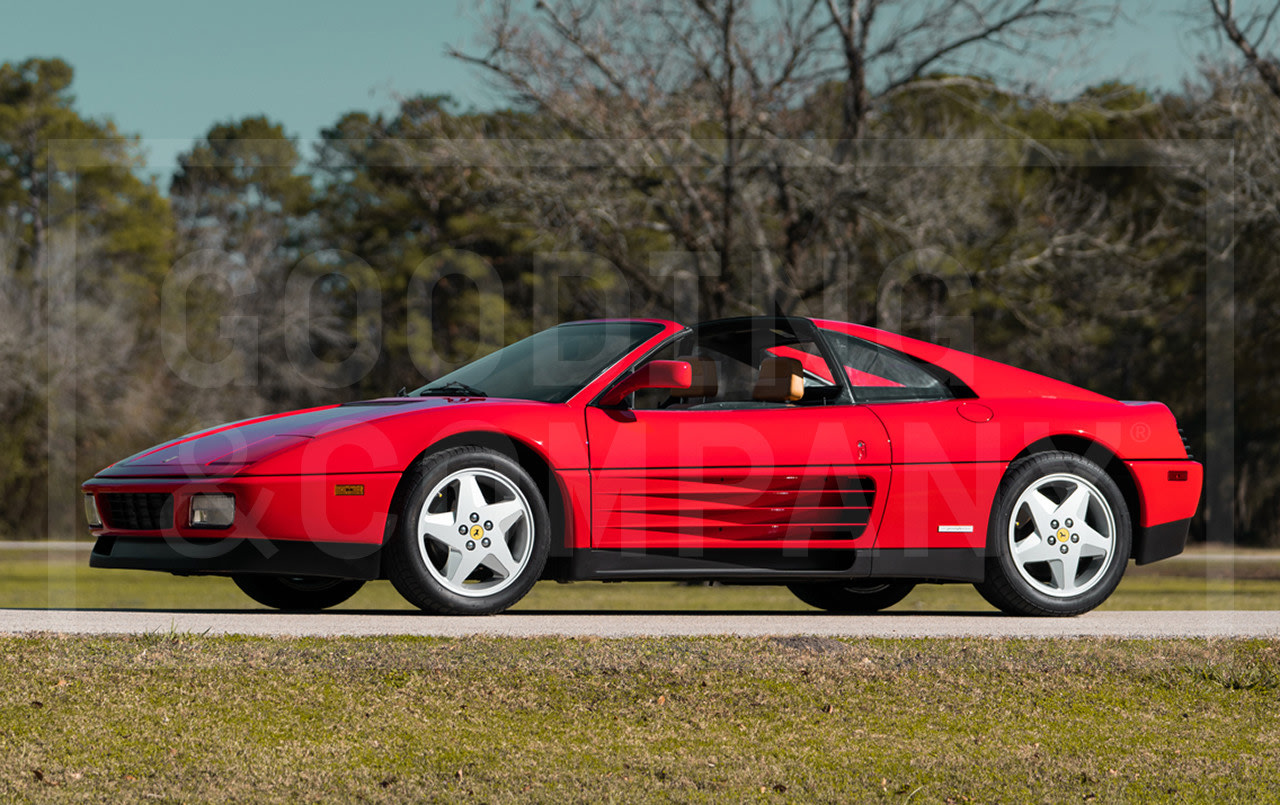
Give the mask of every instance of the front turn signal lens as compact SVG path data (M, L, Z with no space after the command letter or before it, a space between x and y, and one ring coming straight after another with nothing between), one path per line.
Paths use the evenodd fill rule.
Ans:
M84 494L84 501L85 515L89 526L92 528L99 528L103 525L101 516L97 507L95 498L93 494Z
M235 514L234 495L228 494L222 494L201 493L192 496L190 507L189 525L194 528L227 528L233 523Z

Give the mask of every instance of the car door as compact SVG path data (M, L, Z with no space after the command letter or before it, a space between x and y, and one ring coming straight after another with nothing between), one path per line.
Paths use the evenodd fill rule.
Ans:
M844 548L871 544L889 484L889 446L886 431L874 414L851 403L816 363L802 364L809 403L771 403L753 399L729 376L759 375L769 361L794 361L796 353L818 356L816 349L784 329L784 336L725 331L719 340L695 332L683 350L702 354L682 356L696 362L714 355L723 381L716 391L693 404L657 404L615 409L587 406L586 415L592 483L592 547L611 549L666 549L775 548L801 551L812 548ZM747 337L756 340L756 348L740 349ZM770 344L770 337L790 343Z

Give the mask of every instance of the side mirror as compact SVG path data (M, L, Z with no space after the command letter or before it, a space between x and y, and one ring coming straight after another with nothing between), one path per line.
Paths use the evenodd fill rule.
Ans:
M652 361L627 377L608 391L600 398L599 403L602 407L611 407L619 404L635 391L652 388L667 389L686 389L692 386L692 367L687 361Z

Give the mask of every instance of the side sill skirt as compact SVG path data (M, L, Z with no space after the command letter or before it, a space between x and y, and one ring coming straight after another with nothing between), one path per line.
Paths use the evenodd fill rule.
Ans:
M718 549L701 551L576 549L567 563L549 562L546 576L568 581L664 581L719 580L768 583L876 578L898 578L928 581L975 582L984 580L985 557L981 550L962 548L825 550L802 552L755 549ZM224 575L247 573L373 580L381 577L381 546L347 543L217 539L197 540L157 537L104 537L99 538L89 559L92 567L152 570L184 575Z
M872 578L903 578L940 581L977 582L984 579L985 557L983 551L965 548L937 548L933 549L868 549L828 550L793 553L781 550L737 549L704 550L700 554L676 550L626 550L576 549L567 570L567 580L634 581L726 580L775 583Z

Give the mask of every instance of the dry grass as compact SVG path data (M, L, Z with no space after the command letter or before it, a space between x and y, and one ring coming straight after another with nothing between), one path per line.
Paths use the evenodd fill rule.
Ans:
M806 637L765 639L257 639L154 635L129 638L0 638L0 798L7 800L341 801L474 800L490 802L635 800L893 802L1261 801L1274 798L1273 770L1280 765L1280 646L1270 641L848 641Z

